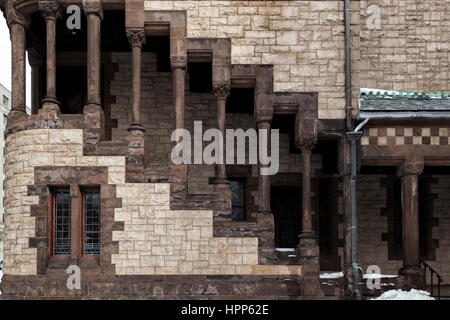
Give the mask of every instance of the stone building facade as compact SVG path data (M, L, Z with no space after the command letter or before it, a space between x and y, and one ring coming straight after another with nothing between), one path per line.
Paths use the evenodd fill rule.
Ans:
M1 123L3 132L6 128L7 120L7 116L11 108L11 95L10 91L0 84L0 110L2 114L2 121ZM3 206L3 202L0 202L0 239L3 239L3 213L4 211ZM4 155L1 151L0 164L0 182L3 183L4 179ZM3 241L0 245L0 259L3 260ZM4 148L4 138L0 140L0 149L3 150ZM0 195L3 199L3 187L0 191Z
M351 252L350 141L357 143L358 190L356 194L358 227L358 262L364 270L370 265L378 265L383 273L400 273L399 286L422 287L424 282L420 259L428 262L448 281L450 273L448 146L450 102L446 93L399 95L398 91L446 91L450 86L448 70L449 0L393 0L347 1L324 1L216 1L70 0L24 1L2 0L0 5L10 28L12 43L12 108L6 130L4 273L1 285L2 297L157 298L203 297L216 298L321 298L325 295L319 284L319 271L345 271L345 289L339 295L351 292ZM277 175L262 175L263 164L175 164L171 161L173 129L194 130L194 121L202 121L202 129L279 129L280 165ZM25 114L25 51L32 69L32 115ZM66 287L67 269L72 264L81 268L81 289L72 290ZM364 119L369 119L361 134L347 135ZM359 88L378 88L383 94L371 94ZM68 27L79 12L80 27Z

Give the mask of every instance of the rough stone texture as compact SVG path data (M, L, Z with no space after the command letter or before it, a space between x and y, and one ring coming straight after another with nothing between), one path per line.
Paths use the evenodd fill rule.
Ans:
M173 107L172 103L173 93L172 74L168 72L156 72L156 53L144 52L142 56L142 96L141 100L142 116L142 124L145 129L146 165L161 171L168 171L170 164L170 155L173 145L170 138L173 128ZM124 138L129 134L127 130L131 121L131 111L129 107L131 100L131 53L111 53L111 59L117 66L110 84L109 96L115 96L115 103L111 104L111 118L117 120L117 128L112 128L112 140L119 140ZM189 132L194 133L194 121L202 121L203 132L211 128L217 128L217 104L216 99L212 93L192 93L187 89L185 93L186 100L185 121L185 127ZM191 164L188 168L188 193L193 195L212 194L215 186L208 182L215 176L215 165ZM301 154L290 154L290 147L289 134L280 134L280 148L279 153L280 163L279 172L301 172ZM255 127L253 114L245 114L227 113L226 129L241 129L245 130ZM311 161L314 176L315 169L321 169L321 155L313 154ZM189 73L186 75L186 89L189 88ZM203 142L203 147L207 146L210 142ZM248 143L246 143L246 154L248 154ZM258 170L256 166L252 166L254 171ZM235 144L235 157L237 153Z
M119 274L301 274L301 266L258 266L258 238L213 238L213 211L184 211L170 210L170 184L139 184L125 183L125 156L83 156L83 131L79 129L39 129L18 132L9 135L6 141L7 151L6 155L7 177L6 185L5 248L5 260L4 273L12 275L36 275L37 261L37 249L29 247L29 239L35 237L35 220L30 211L31 206L39 204L39 195L28 195L28 187L35 184L35 167L66 166L108 167L108 184L117 186L117 196L122 198L122 208L115 209L115 222L124 220L124 231L113 231L113 240L119 241L119 254L111 256Z
M326 1L145 1L145 11L163 11L180 10L187 12L187 38L231 38L231 60L233 64L274 64L274 91L279 92L319 92L319 118L344 118L344 50L343 1L332 0ZM448 62L450 25L446 22L450 0L365 0L351 2L351 30L353 93L353 104L356 108L360 87L394 90L429 91L449 90ZM374 11L367 11L373 5L380 9L380 27L373 27Z
M448 22L448 16L450 12L450 0L425 0L421 1L411 0L362 0L361 5L361 32L360 47L361 51L360 78L361 87L389 90L432 91L448 91L450 87L450 77L448 72L449 58L449 42L450 26ZM368 8L373 5L380 7L380 28L372 28L370 23L374 15L368 13Z
M165 183L155 184L133 184L117 185L117 196L122 198L122 208L115 210L115 221L124 221L124 231L113 231L113 241L119 241L119 254L112 254L112 263L116 265L116 274L281 274L301 271L299 266L258 266L258 238L213 238L213 211L187 210L170 210L170 185Z
M436 261L427 261L428 264L440 274L444 280L444 284L450 284L450 239L449 235L450 227L450 180L449 176L441 175L434 175L431 177L438 179L437 183L431 185L431 193L438 195L433 201L433 217L439 221L439 225L434 227L433 228L432 239L439 239L439 247L435 249L436 251Z
M402 265L402 260L388 260L388 243L382 239L382 234L388 232L388 217L381 215L382 209L386 207L386 189L383 185L382 181L387 175L364 174L366 175L358 175L358 199L358 262L365 272L369 265L378 265L383 274L397 274ZM426 260L444 279L444 284L448 283L450 276L450 268L449 270L450 257L449 253L450 245L448 234L450 227L450 223L448 215L450 204L450 180L448 176L442 175L434 175L431 177L439 180L431 185L431 193L438 195L433 201L433 217L439 221L439 225L433 227L432 239L439 239L439 246L436 250L436 261ZM429 275L427 281L429 283Z
M388 233L388 217L381 215L382 209L386 207L386 190L379 181L387 176L384 175L368 174L360 174L357 179L358 231L358 262L365 273L369 265L379 265L382 274L397 274L399 269L402 265L402 260L396 260L392 261L388 260L388 243L382 240L382 233Z
M145 1L145 10L150 11L154 10L159 11L182 10L187 12L187 38L232 38L231 60L232 64L274 64L274 92L315 92L320 85L319 104L319 118L344 118L344 74L343 5L342 1ZM351 22L356 25L359 20L359 1L352 1L352 7L355 11ZM356 50L359 44L358 37L360 29L356 28L352 36L352 45ZM356 81L358 65L355 61L354 68ZM357 94L355 90L355 106Z

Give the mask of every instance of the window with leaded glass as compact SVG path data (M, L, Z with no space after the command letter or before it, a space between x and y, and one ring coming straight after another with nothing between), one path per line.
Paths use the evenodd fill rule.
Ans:
M245 185L243 179L230 179L230 187L232 194L232 221L243 221L245 218Z
M71 247L71 206L70 189L63 189L61 190L55 190L53 197L54 201L53 206L53 255L70 255Z
M98 255L100 252L100 193L98 189L83 190L83 255Z

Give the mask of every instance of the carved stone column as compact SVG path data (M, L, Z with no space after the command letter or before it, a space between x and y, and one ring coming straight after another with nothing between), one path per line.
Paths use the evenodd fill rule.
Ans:
M60 112L60 104L56 97L56 21L61 15L59 3L55 0L38 1L39 8L46 22L46 80L47 78L46 87L46 95L42 102L45 111L50 113L53 118L56 114Z
M174 116L174 129L183 129L185 126L184 122L185 106L185 81L186 73L187 59L186 55L172 55L170 56L173 79L173 98L174 110L173 108ZM183 183L187 183L187 167L184 163L179 165L171 165L172 174L174 178L176 177L177 181ZM181 138L175 143L177 144L180 142Z
M397 169L397 175L401 177L402 195L402 224L403 246L403 268L399 269L399 274L405 276L409 286L417 288L423 287L424 279L424 275L423 271L419 266L419 209L419 205L418 201L419 197L418 178L423 171L424 165L423 160L408 159Z
M101 86L101 22L103 19L103 13L102 6L100 1L83 1L84 12L87 18L87 36L88 40L87 47L87 101L87 105L95 105L99 107L101 106L101 92L100 94Z
M296 117L296 126L295 130L296 136L295 140L297 148L300 148L302 157L302 230L299 236L298 254L301 264L305 264L318 265L319 261L319 249L312 225L311 204L311 156L312 150L317 142L317 121L313 119L302 119L299 111Z
M226 159L225 155L226 153L225 148L226 126L226 101L228 97L230 92L231 86L229 82L224 82L222 83L213 83L213 93L216 97L217 101L217 114L218 128L222 134L223 140L223 152L222 157L224 163L216 165L215 183L227 183L226 166Z
M130 165L140 166L144 166L144 144L145 146L144 136L145 130L141 123L141 52L142 46L145 42L145 33L144 29L127 29L126 32L128 39L132 48L132 121L128 129L129 133L127 139L129 142L129 156L127 160Z
M350 145L348 140L344 137L340 139L338 157L339 155L339 173L342 180L342 188L344 228L343 255L344 288L344 294L347 296L351 296L353 292L353 274L351 250L352 246L351 239L351 215L350 182L351 178L350 165Z
M419 263L419 225L418 182L419 175L423 172L424 162L406 161L398 169L397 173L400 178L401 176L402 186L403 232L403 262L405 267L412 266L417 266Z
M268 215L271 214L270 189L270 176L261 174L263 168L268 168L270 164L263 164L259 162L258 187L258 214ZM267 142L267 150L270 150L270 127L271 119L265 118L259 118L257 122L258 131L265 130L266 134L265 138ZM261 140L262 135L259 133L259 137Z
M12 69L12 97L11 102L12 108L9 116L9 120L26 114L26 70L25 66L26 60L25 54L26 42L26 35L25 31L28 27L30 23L28 18L13 8L11 1L5 3L6 6L5 11L7 23L10 29L11 45ZM12 121L8 121L9 124Z
M314 234L312 227L311 206L311 154L314 147L317 141L313 138L301 138L296 142L301 151L302 159L302 236Z
M31 108L32 114L37 114L39 109L40 103L39 98L40 94L41 78L41 74L42 58L35 50L29 49L28 52L28 58L31 68Z
M93 152L99 142L105 138L105 117L104 112L101 106L101 22L103 18L103 13L102 6L100 1L89 1L83 0L83 7L87 20L87 103L83 110L85 121L88 124L89 130L85 132L84 139L85 147L85 152Z
M143 29L127 29L126 32L127 36L132 48L132 122L129 128L129 131L136 131L146 132L141 123L141 52L142 46L145 42L145 33Z
M302 118L303 114L299 111L296 116L295 135L296 146L301 150L302 160L302 230L299 236L299 241L297 249L297 263L303 265L302 269L305 273L303 288L303 292L305 296L321 296L323 294L320 288L319 275L320 270L319 257L319 248L317 240L312 227L311 202L311 157L312 151L317 141L317 119L308 119Z

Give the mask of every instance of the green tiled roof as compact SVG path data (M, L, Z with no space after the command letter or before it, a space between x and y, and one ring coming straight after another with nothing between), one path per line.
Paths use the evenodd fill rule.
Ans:
M376 99L403 99L420 100L443 99L449 99L449 93L447 92L441 93L440 91L436 93L431 92L427 94L424 92L420 93L416 92L397 92L375 91L377 92L371 91L367 92L361 92L360 98L365 100Z

